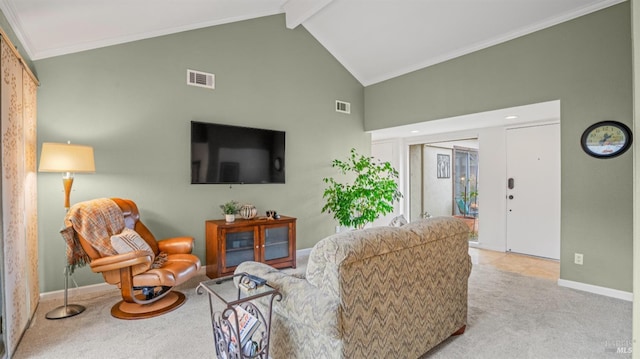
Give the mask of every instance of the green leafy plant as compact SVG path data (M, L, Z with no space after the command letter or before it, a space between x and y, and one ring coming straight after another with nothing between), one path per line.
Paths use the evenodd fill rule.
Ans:
M471 191L467 193L461 193L460 198L468 205L469 205L473 202L475 202L478 196L478 191Z
M342 175L356 175L352 183L341 183L330 177L322 180L330 186L325 189L323 196L327 202L322 209L322 213L331 213L341 226L363 228L367 223L372 222L380 216L392 212L394 208L393 204L402 197L397 184L398 173L389 162L374 162L373 158L357 154L356 150L352 148L350 158L345 161L334 160L331 167L338 168Z
M459 199L463 201L464 208L459 209L462 215L467 216L474 205L477 205L477 198L479 194L477 188L468 192L465 184L464 192L459 193ZM475 181L471 182L472 187Z
M222 209L223 214L235 214L239 211L240 207L239 203L236 201L229 201L224 204L220 205L221 211Z

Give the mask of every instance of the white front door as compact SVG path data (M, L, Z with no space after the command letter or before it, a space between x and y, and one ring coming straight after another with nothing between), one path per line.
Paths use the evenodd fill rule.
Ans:
M530 127L509 129L506 131L507 153L507 196L506 200L507 220L507 250L518 253L555 259L559 259L560 255L560 124L553 124Z

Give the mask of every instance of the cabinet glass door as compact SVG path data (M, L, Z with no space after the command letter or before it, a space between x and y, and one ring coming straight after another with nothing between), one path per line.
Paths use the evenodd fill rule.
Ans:
M289 226L280 226L276 227L266 227L264 231L265 240L264 255L264 260L268 261L276 259L289 257Z
M254 261L254 244L255 238L253 229L248 231L232 232L227 232L225 236L225 267L231 267L236 266L245 261Z

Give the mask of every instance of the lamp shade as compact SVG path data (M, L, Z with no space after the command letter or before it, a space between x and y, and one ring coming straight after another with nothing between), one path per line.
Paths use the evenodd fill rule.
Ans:
M95 173L94 155L93 148L89 146L71 144L57 143L43 143L38 172L62 172L85 173Z

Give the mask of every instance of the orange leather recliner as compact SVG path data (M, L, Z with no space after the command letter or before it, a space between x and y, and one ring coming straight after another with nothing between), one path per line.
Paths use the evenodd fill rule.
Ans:
M69 220L69 213L65 222L73 225L77 240L85 253L92 271L102 274L106 282L120 287L123 300L114 305L111 310L112 316L122 319L139 319L157 316L177 308L183 304L186 299L182 293L170 289L183 283L195 275L201 267L200 259L192 253L194 242L193 237L178 237L157 241L151 232L139 219L139 212L135 203L127 199L111 198L121 210L124 217L124 226L135 231L147 244L146 250L135 250L125 253L105 255L99 243L88 241L85 237L100 230L108 236L115 234L113 228L91 228L102 221L88 220L82 222L82 218L74 217L74 221ZM94 200L96 204L108 202L107 199ZM81 204L90 208L92 200ZM89 231L82 232L79 227L87 226ZM89 209L82 213L91 213ZM79 216L78 211L73 216ZM88 233L84 237L81 233ZM148 251L149 247L154 255ZM160 257L160 261L153 259ZM116 222L121 223L118 217Z

